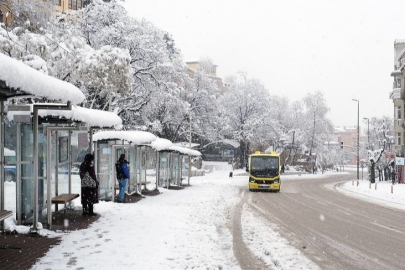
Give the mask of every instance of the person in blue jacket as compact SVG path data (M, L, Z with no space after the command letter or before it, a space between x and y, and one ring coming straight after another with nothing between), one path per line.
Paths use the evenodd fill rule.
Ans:
M123 203L124 201L124 197L128 180L130 177L127 160L125 158L125 154L121 154L119 159L116 164L116 170L117 178L119 185L119 194L117 199L118 203Z

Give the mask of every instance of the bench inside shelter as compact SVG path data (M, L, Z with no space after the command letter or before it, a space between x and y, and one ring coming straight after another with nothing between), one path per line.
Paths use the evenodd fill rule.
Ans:
M62 194L51 198L52 205L53 204L64 204L64 214L66 214L67 204L68 203L75 199L75 198L79 197L79 194Z

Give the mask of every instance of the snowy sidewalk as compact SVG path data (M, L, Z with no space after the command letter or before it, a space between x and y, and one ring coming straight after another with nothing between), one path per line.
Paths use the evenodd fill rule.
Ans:
M357 180L349 181L337 188L337 190L344 193L349 196L351 196L380 205L382 205L393 208L405 210L405 184L398 184L392 185L391 181L376 181L375 184L370 184L369 180L359 180L359 184L357 187Z

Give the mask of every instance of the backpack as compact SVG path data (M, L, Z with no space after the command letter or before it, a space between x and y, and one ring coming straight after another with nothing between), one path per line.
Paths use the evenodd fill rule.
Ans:
M124 179L125 177L125 176L124 172L122 168L122 164L118 161L117 162L115 165L117 179Z

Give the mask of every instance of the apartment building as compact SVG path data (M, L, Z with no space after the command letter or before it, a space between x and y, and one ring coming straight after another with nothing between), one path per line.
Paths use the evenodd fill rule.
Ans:
M219 94L221 95L226 92L229 88L229 85L223 82L222 78L218 77L217 76L217 71L216 73L217 65L211 63L205 62L204 61L204 65L202 68L204 73L211 79L215 82L219 90ZM195 77L194 76L194 73L198 71L201 67L201 62L199 61L187 61L186 64L188 68L188 73L191 78Z
M394 45L394 70L390 75L394 78L393 85L393 90L389 93L390 97L393 101L394 107L394 126L395 148L395 155L398 157L405 157L404 133L405 129L404 116L404 103L405 75L404 68L405 70L405 40L395 40Z
M7 24L7 23L12 21L13 19L12 13L11 11L7 0L0 0L0 23L2 23Z
M62 12L75 10L79 10L83 8L88 5L91 1L92 0L56 0L55 2L56 10Z
M87 6L91 1L92 0L53 0L55 5L55 10L61 12L63 12L79 10ZM7 25L8 24L12 22L13 22L13 13L12 9L9 4L10 4L10 0L0 0L0 22L1 22Z

